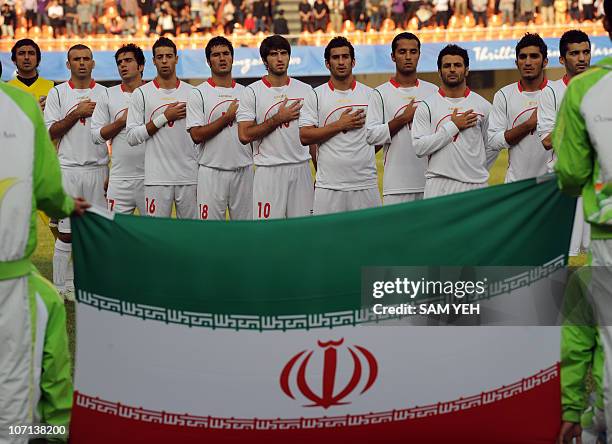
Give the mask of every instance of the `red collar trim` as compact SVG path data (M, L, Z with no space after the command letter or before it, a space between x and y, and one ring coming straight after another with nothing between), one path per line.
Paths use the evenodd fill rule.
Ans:
M400 88L400 85L394 77L393 77L388 81L396 88ZM419 85L419 79L416 79L415 87L418 87Z
M96 83L93 79L90 81L89 88L90 89L91 89L95 87ZM75 85L74 84L70 79L68 82L69 86L71 89L75 89Z
M160 89L160 86L157 80L157 78L156 77L153 81L154 86L158 89ZM178 88L180 85L180 81L177 77L176 85L175 88Z
M565 74L562 79L565 85L567 86L571 79L566 75L568 74Z
M545 88L548 82L547 78L544 76L543 80L539 86L539 90L541 90ZM523 92L524 90L523 85L522 87L522 82L519 80L517 83L519 92Z
M469 87L466 87L466 88L464 92L464 97L468 97L471 91ZM442 88L439 88L438 92L442 97L446 97L446 94Z
M332 92L333 90L334 92L335 88L331 80L331 78L328 82L328 85ZM354 79L352 84L351 85L351 90L355 90L357 82L356 79Z
M214 81L212 77L211 77L207 79L207 82L214 88L218 87L217 86L216 82ZM234 80L232 80L232 84L231 88L234 88L236 85L236 81Z
M268 76L263 76L262 79L263 84L269 88L273 87L272 86L272 85L269 81L267 77ZM290 84L291 78L289 77L287 77L287 80L286 85L288 85Z

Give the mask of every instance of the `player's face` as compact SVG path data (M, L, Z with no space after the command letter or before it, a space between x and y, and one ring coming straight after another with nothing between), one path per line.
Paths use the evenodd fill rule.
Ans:
M406 75L412 74L416 71L420 55L417 40L402 39L397 42L396 50L391 56L396 65L397 72Z
M329 61L326 61L326 66L329 70L332 77L338 80L344 80L348 78L352 75L352 69L355 65L355 61L351 56L349 47L332 48L330 51Z
M560 63L564 65L567 72L570 76L573 76L581 73L585 71L589 68L591 59L591 50L588 42L581 42L579 43L572 43L568 44L568 49L565 57L560 57Z
M70 69L72 76L80 80L85 80L90 79L95 63L91 51L87 49L75 49L70 52L67 67Z
M445 55L442 59L439 74L442 81L447 87L453 87L461 85L465 80L469 71L465 65L462 57L457 55Z
M178 61L178 56L174 52L173 48L167 47L158 47L155 51L153 59L153 62L157 70L157 72L160 77L165 79L170 78L175 75L176 65Z
M136 60L135 55L131 52L126 52L119 55L116 62L119 73L122 81L131 81L137 77L142 75L142 70L144 67L138 64Z
M213 46L211 50L210 57L208 61L212 73L216 75L223 76L228 74L232 72L233 59L230 50L227 46L223 45L219 45L217 46Z
M547 59L544 59L538 46L528 46L520 50L517 58L516 63L521 78L525 80L533 80L538 78L547 64Z
M36 70L37 62L38 64L36 51L34 47L25 45L21 47L16 50L15 59L15 63L18 71L20 75L28 75L33 73Z
M279 76L286 74L288 69L289 61L290 57L288 51L284 49L272 49L266 58L267 69L271 74Z

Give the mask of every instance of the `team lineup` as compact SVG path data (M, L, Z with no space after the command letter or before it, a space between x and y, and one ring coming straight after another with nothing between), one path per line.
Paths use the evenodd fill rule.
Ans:
M468 87L469 59L466 49L448 44L437 57L440 87L417 78L421 42L415 34L404 32L395 36L390 49L397 73L387 82L373 89L355 80L352 72L356 62L352 44L344 37L333 37L323 53L331 78L316 88L287 75L292 46L278 34L264 39L259 52L269 74L245 87L232 78L234 50L230 41L223 37L213 37L204 49L212 77L195 87L176 78L177 48L169 38L160 37L151 48L157 76L146 84L142 79L145 62L144 52L134 44L123 45L114 56L122 83L107 89L93 80L94 57L88 46L74 45L67 53L70 80L52 88L43 104L45 124L56 143L64 186L70 195L81 196L94 205L119 213L171 217L173 204L178 218L209 220L238 220L285 218L341 212L416 200L486 187L490 169L502 149L510 150L506 183L549 173L555 161L550 137L567 82L590 66L590 40L583 31L567 31L560 40L560 60L566 71L562 79L550 82L543 73L548 61L546 44L538 34L526 34L516 45L516 65L521 79L498 90L492 104ZM73 291L70 219L57 222L53 267L54 283L63 295ZM577 210L570 255L577 255L588 242L588 227ZM384 168L382 200L379 192L375 153L383 148ZM313 183L311 160L317 173Z

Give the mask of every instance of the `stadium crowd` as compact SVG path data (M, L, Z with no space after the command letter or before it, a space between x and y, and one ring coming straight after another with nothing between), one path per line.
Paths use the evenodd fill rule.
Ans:
M148 35L190 35L195 32L222 31L227 35L237 30L249 33L268 32L279 34L289 34L289 26L282 7L277 0L0 0L0 34L2 38L14 38L18 27L24 27L27 32L34 27L39 30L46 25L54 37L63 36L72 37L90 35L134 35L142 32ZM347 28L354 30L380 30L383 25L407 29L411 23L419 29L436 26L447 28L453 16L487 28L494 14L500 18L499 23L512 25L516 22L533 23L537 16L539 22L552 25L594 20L602 15L603 0L302 0L297 7L302 31L339 32Z

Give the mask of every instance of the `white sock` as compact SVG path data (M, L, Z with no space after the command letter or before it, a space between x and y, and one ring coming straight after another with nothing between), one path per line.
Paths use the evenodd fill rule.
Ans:
M53 260L53 282L59 291L64 291L66 284L66 276L71 254L71 243L66 243L58 239L55 242L55 246Z
M74 271L72 257L70 257L70 261L67 265L65 277L65 287L67 291L74 291Z

